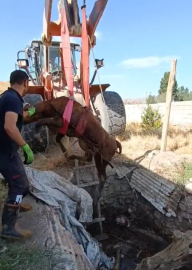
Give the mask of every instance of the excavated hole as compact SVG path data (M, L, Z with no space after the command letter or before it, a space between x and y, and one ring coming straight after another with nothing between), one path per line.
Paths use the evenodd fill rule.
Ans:
M122 225L117 224L116 219L118 215L107 217L106 213L106 221L103 222L103 233L108 234L108 239L100 241L101 246L103 250L108 256L113 257L117 257L118 250L120 250L120 266L119 270L135 270L137 265L146 257L150 257L163 250L171 243L171 240L165 238L156 234L152 224L149 228L148 221L146 224L137 222L130 222L132 216L128 216L126 212L125 215L120 215L118 216L123 218L128 217L126 224ZM93 224L88 226L87 230L93 237L100 234L99 224ZM191 266L188 266L180 268L182 270L191 270Z
M134 270L139 263L146 257L150 257L163 250L172 243L172 235L162 230L156 225L154 215L155 211L157 211L151 204L138 194L135 197L135 194L128 183L127 179L118 180L113 177L108 179L104 189L101 201L101 212L105 219L103 222L103 233L108 234L108 239L100 241L102 249L108 256L116 258L117 253L120 248L121 257L119 270ZM99 223L98 223L87 226L87 231L94 237L100 234L100 230ZM187 270L192 269L192 266L179 268L182 270ZM120 225L116 219L122 218L124 224Z
M110 257L116 257L118 251L120 248L121 259L120 270L132 270L136 268L136 265L140 263L144 258L152 256L164 249L168 246L169 242L157 234L157 229L147 215L144 215L143 209L141 209L139 204L135 201L135 195L128 182L127 179L117 179L113 176L109 176L107 180L102 194L101 205L101 213L104 218L105 216L105 221L102 222L103 226L103 233L108 235L108 239L100 241L101 246L104 252ZM100 234L100 230L99 223L90 225L85 229L94 237ZM84 188L93 198L94 187ZM120 225L117 221L118 216L124 220L124 224ZM145 204L145 200L141 203ZM135 215L136 212L139 216Z
M125 225L119 225L116 220L117 216L109 217L103 223L103 232L108 234L108 239L99 242L102 244L102 248L107 255L111 257L115 257L120 248L121 259L120 270L134 270L137 264L141 262L144 258L152 256L167 247L168 243L164 239L159 237L161 239L156 241L151 239L151 235L153 235L154 231L147 232L149 228L144 229L144 227L139 224L131 223L130 225L129 218ZM87 230L93 237L100 234L99 224L93 224L88 227ZM136 230L140 230L141 228L144 232L136 233ZM123 215L119 215L122 217L123 219ZM129 215L124 215L125 217Z

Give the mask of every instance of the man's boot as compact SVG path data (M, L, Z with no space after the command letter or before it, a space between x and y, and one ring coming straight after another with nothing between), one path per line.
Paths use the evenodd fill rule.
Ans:
M19 205L17 205L5 204L2 216L2 232L1 237L15 239L25 238L29 238L31 235L31 231L27 230L23 230L18 227L17 222L17 218L19 211Z
M20 214L22 212L27 212L31 210L32 210L32 205L28 204L21 203L19 206L20 206L20 211L19 209Z

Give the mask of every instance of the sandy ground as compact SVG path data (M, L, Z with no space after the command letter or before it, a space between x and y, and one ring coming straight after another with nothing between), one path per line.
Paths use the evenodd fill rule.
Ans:
M9 86L9 83L7 82L0 82L0 94L4 92Z

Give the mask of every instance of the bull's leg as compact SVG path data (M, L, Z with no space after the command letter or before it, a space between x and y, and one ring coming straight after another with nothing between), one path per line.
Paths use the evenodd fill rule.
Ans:
M56 141L59 145L63 153L66 153L67 151L67 150L64 146L61 140L62 140L62 137L63 139L65 135L64 135L60 133L58 133L56 137Z
M91 162L92 160L92 152L91 154L90 150L85 142L81 139L79 139L79 145L84 152L85 150L85 156L82 156L72 155L67 158L72 160L76 159L80 161L84 161Z
M95 163L97 169L99 180L99 185L96 187L93 200L93 212L95 217L98 217L98 203L100 199L104 185L105 182L107 177L106 174L106 168L109 163L107 161L103 160L100 154L98 153L96 153L94 157Z
M98 153L96 153L94 157L95 163L97 170L99 179L101 186L104 186L104 184L106 180L107 176L106 175L106 168L109 163L110 162L108 162L103 159L102 158L100 154Z
M57 129L62 127L63 125L62 119L58 116L54 116L56 117L42 119L37 121L35 124L35 132L36 130L35 138L41 142L40 130L42 126L47 126L48 128L51 127Z
M104 186L99 183L99 185L97 185L94 191L93 202L93 219L97 218L99 217L98 206L99 200L100 200L103 187Z

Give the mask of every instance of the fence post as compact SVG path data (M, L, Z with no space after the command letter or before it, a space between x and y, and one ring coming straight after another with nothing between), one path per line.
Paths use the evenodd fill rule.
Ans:
M167 136L169 123L171 107L172 97L172 93L175 80L176 72L177 60L175 59L173 59L171 65L171 69L168 83L167 90L166 99L165 112L163 120L163 124L161 142L161 152L164 151L166 151L167 143Z

